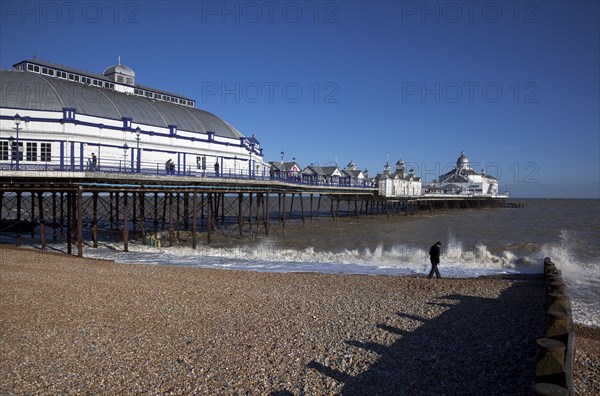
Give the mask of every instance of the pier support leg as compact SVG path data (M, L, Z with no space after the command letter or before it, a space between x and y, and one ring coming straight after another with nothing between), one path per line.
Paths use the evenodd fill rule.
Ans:
M77 220L77 253L78 257L83 257L83 239L82 235L83 213L83 194L80 186L77 192L76 205L77 214L76 212Z
M269 221L270 223L269 214L269 194L265 192L263 207L264 205L264 218L265 224L264 222L265 228L265 235L268 236L269 234Z
M303 198L301 193L300 192L299 197L301 209L301 218L303 226L305 226L305 216L304 211Z
M109 226L112 231L113 227L113 223L114 219L113 212L113 195L114 195L111 191L109 194Z
M286 221L285 212L285 203L286 195L287 194L283 193L282 200L282 234L285 235L285 227Z
M39 212L40 236L40 245L42 250L46 250L45 228L44 214L43 203L43 192L39 192L38 195Z
M173 246L174 234L174 228L173 219L174 215L173 200L173 194L169 193L168 197L169 213L169 231L168 229L169 237L169 247Z
M197 193L195 192L193 193L192 194L192 248L196 250L197 240L196 232L197 228Z
M166 214L168 202L171 198L170 199L171 195L170 193L167 193L163 194L163 202L162 221L162 228L160 229L165 230Z
M319 194L319 196L317 206L317 213L316 215L318 219L320 212L320 210L322 194Z
M135 192L133 192L132 195L132 229L135 233L136 230L137 220L137 196Z
M243 222L242 210L243 210L242 204L243 200L243 193L238 193L238 220L239 236L242 236Z
M56 200L56 194L54 191L52 194L52 227L53 241L55 242L57 239L57 233L58 225L57 221ZM61 223L61 227L62 229L62 225Z
M176 240L178 244L180 240L180 229L181 219L180 214L181 194L177 192L176 197L176 216L175 220Z
M64 194L62 191L60 194L60 224L61 238L64 238L64 230L65 226L64 215Z
M98 193L94 192L92 196L92 233L93 247L96 248L98 247L98 236L97 213Z
M17 220L16 229L17 232L16 237L16 243L15 241L16 246L20 246L21 242L21 203L22 193L17 191L16 195L17 205L16 222Z
M212 194L208 192L207 197L207 228L207 243L210 244L211 242L211 234L213 226L212 224L213 220L212 207Z
M154 228L153 229L154 237L158 237L157 233L158 231L158 223L159 225L158 216L158 193L154 192L154 217L153 224Z
M124 252L128 252L128 218L129 220L128 211L128 193L126 192L124 193L123 204L123 236L124 248Z
M189 230L189 193L184 193L183 196L183 222L184 230L187 231Z
M225 195L223 194L219 194L220 201L221 205L221 230L224 230L225 228Z
M67 230L66 235L67 233L67 254L71 255L72 253L72 218L73 216L72 211L72 207L73 195L71 191L67 192L67 227L66 225Z
M142 244L146 246L147 240L146 230L145 211L145 193L140 191L139 196L140 220L140 226L142 237Z
M31 197L31 235L32 241L35 237L35 192L31 191L33 192L30 193Z

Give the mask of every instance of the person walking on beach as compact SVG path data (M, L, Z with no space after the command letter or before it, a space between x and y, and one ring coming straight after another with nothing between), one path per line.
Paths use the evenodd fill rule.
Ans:
M429 251L431 266L431 270L428 276L428 279L431 279L435 272L435 274L438 279L441 278L439 271L437 267L440 261L440 249L441 243L442 242L438 241L433 245L432 245Z

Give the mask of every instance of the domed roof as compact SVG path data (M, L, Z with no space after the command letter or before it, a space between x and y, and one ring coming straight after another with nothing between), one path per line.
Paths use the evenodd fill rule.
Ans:
M126 66L119 63L119 64L106 68L103 73L104 76L108 76L114 74L120 74L132 77L136 77L134 71L130 68Z
M458 167L463 167L461 166L467 165L468 167L469 161L469 160L464 153L464 151L461 151L461 154L456 163Z
M171 125L177 125L178 130L201 133L214 132L216 136L238 139L243 136L240 132L224 120L213 114L203 110L174 104L162 101L155 101L148 98L117 92L55 78L48 78L36 73L23 72L8 70L0 70L0 107L7 108L62 112L65 107L76 109L78 114L87 115L117 120L121 120L125 117L132 118L136 123L167 128ZM23 92L32 92L36 94L23 94Z

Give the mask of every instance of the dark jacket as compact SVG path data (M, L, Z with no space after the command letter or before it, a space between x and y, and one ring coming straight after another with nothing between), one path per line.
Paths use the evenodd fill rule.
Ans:
M429 252L431 263L434 264L439 264L440 260L440 246L436 244L432 245Z

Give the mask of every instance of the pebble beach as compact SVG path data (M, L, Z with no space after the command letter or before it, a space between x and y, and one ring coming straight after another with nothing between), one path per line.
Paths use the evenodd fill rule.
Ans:
M544 336L544 282L540 275L430 280L416 276L332 275L312 273L269 273L146 265L127 265L0 245L0 395L82 394L109 395L128 394L187 394L312 395L337 394L359 395L498 394L530 394L535 378L536 339ZM600 388L600 329L578 326L576 332L575 385L578 395L598 395Z

